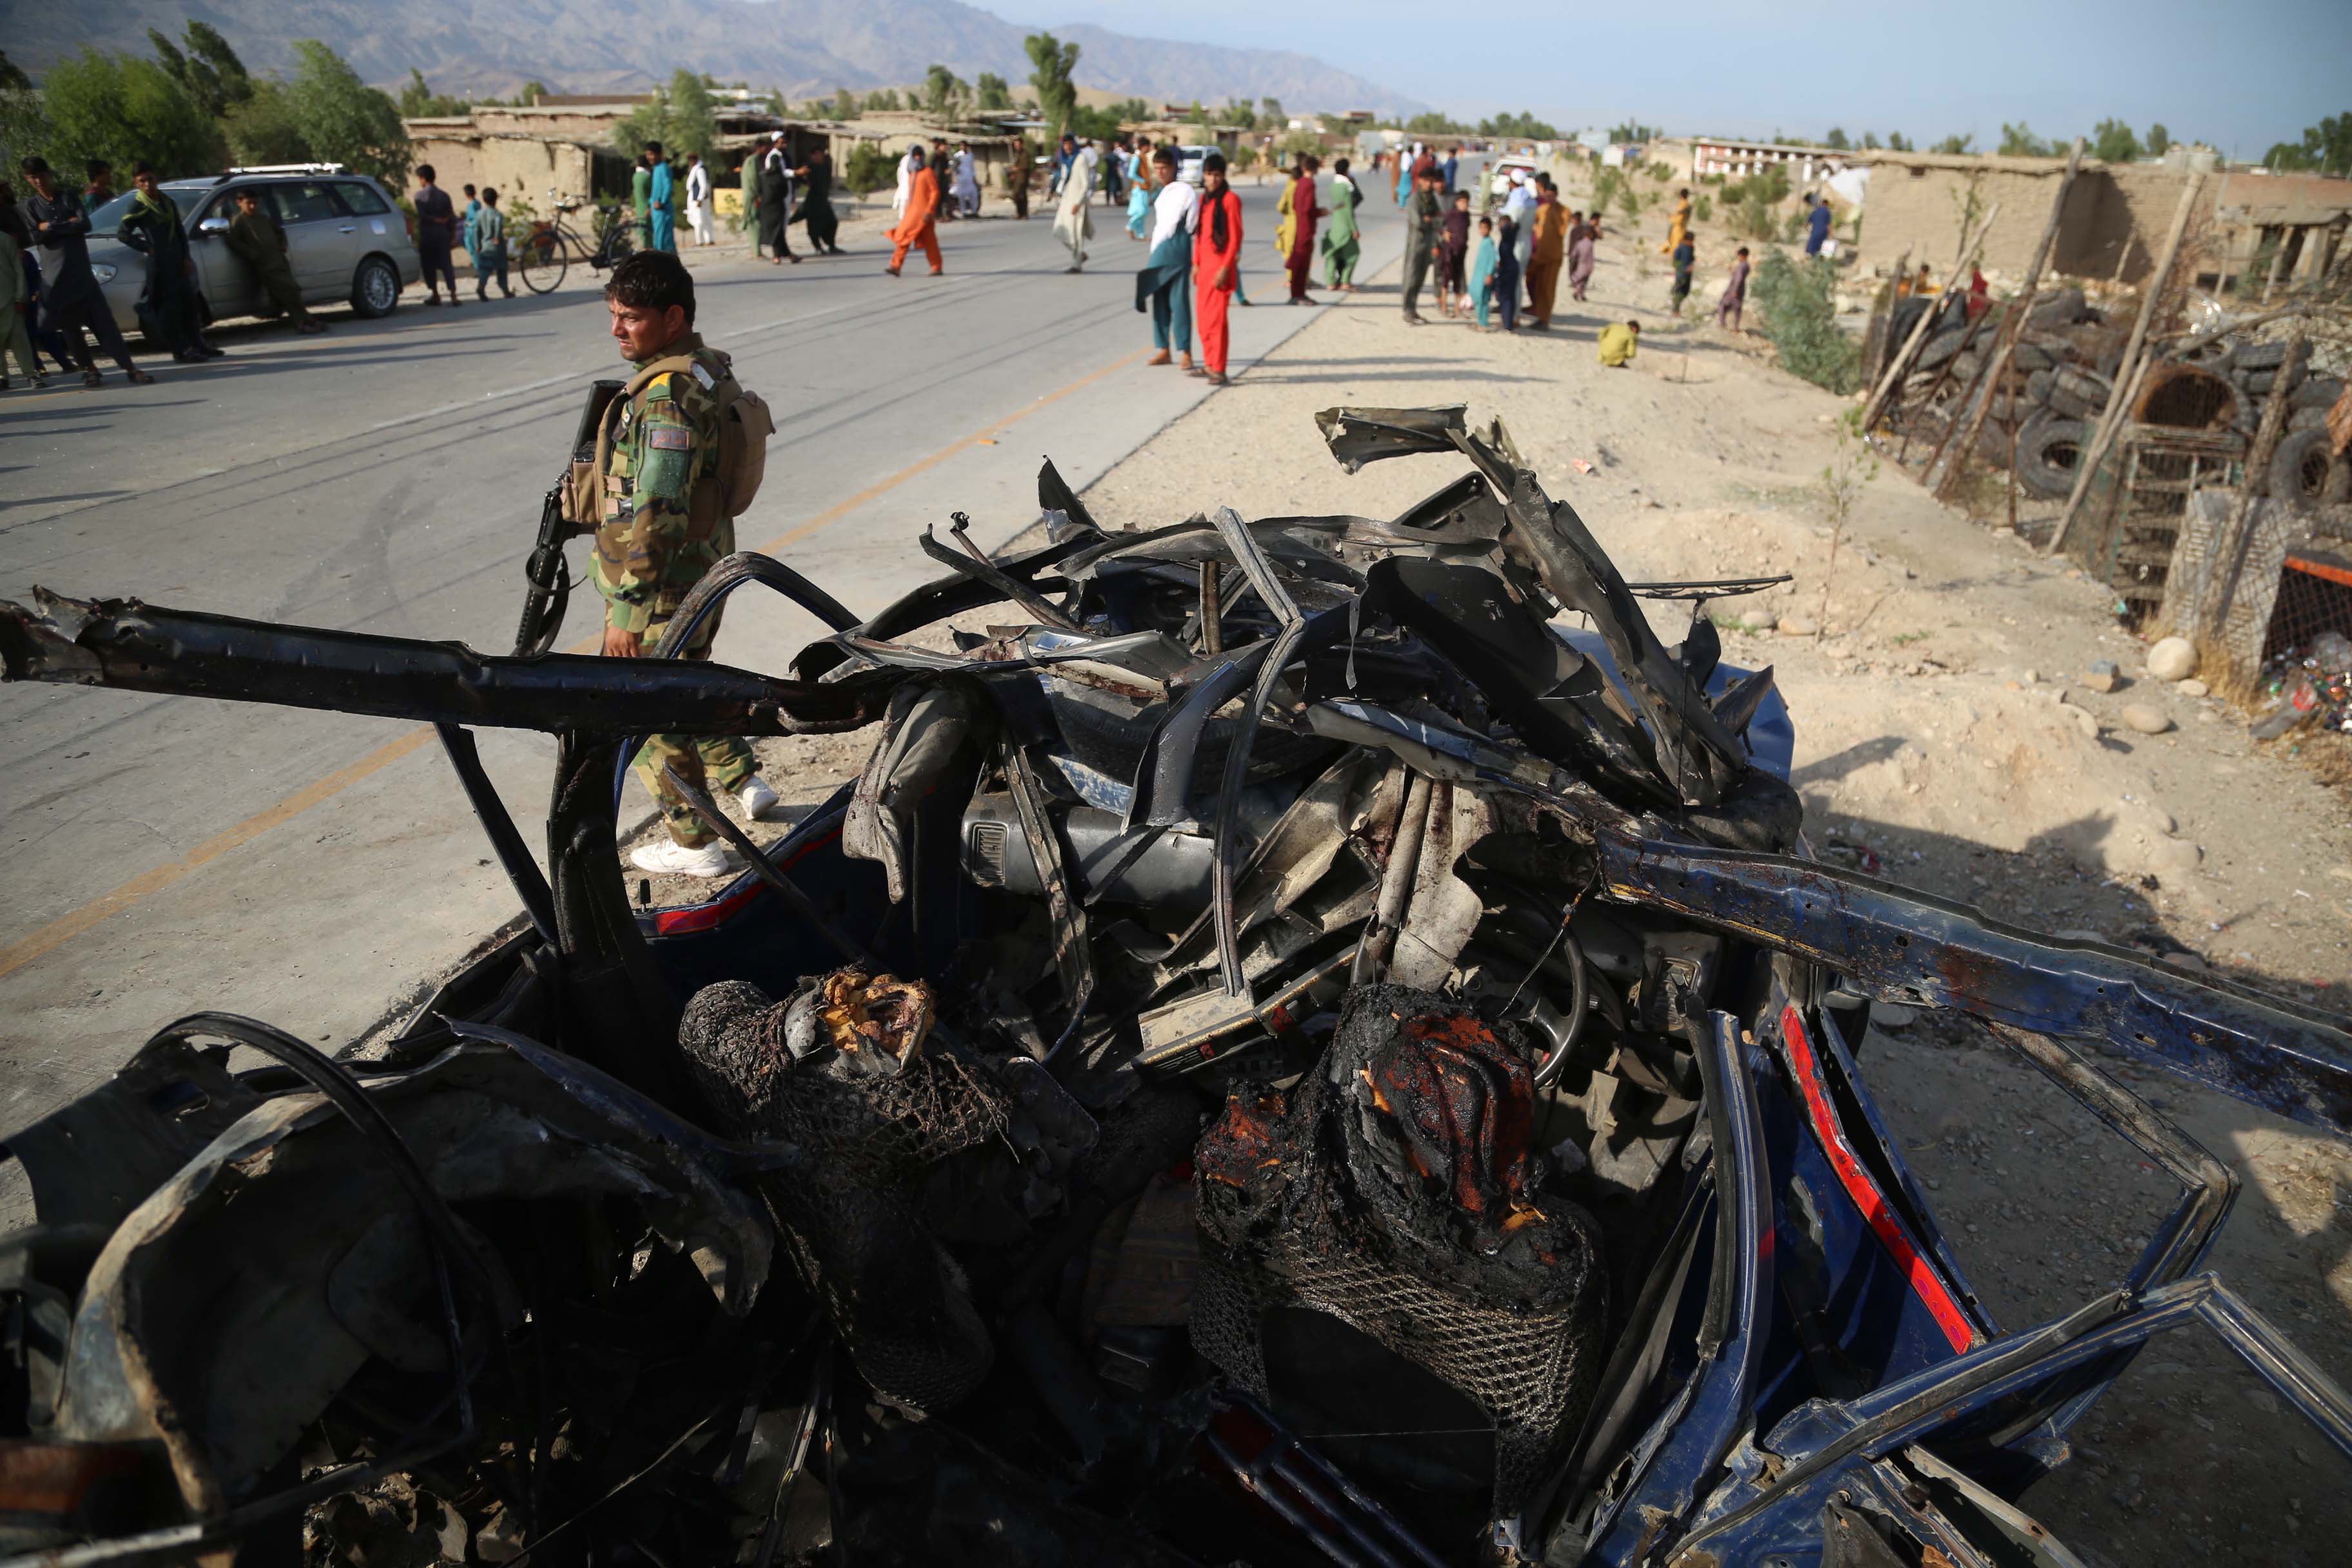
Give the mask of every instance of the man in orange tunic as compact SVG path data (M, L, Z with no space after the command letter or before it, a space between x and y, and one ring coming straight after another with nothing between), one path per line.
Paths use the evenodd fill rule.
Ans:
M1551 322L1569 223L1569 212L1559 201L1556 186L1549 174L1538 175L1538 203L1530 220L1532 241L1527 276L1535 331L1548 331Z
M891 276L898 276L911 249L919 247L929 258L931 276L941 275L942 261L935 227L943 195L936 174L927 165L909 170L906 201L898 224L887 235L894 243L893 258L887 270Z
M1202 159L1201 207L1193 242L1192 278L1196 292L1194 317L1201 341L1202 373L1213 384L1223 384L1227 381L1228 310L1238 281L1238 262L1244 238L1240 200L1227 184L1224 155L1211 152Z

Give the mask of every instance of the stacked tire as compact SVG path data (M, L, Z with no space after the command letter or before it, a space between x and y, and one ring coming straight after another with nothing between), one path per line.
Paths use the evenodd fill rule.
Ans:
M2065 496L2073 486L2074 464L2112 391L2112 361L2120 357L2122 330L2088 303L2080 289L2069 287L2041 293L2024 321L2013 351L2014 382L2006 373L1992 391L1985 424L1977 439L1978 453L1989 462L2006 468L2014 450L2021 484L2036 495L2053 499ZM1931 335L1924 344L1906 391L1914 400L1935 395L1927 409L1942 428L1965 415L1965 398L1990 360L2002 321L1996 316L1978 322L1973 335L1963 326L1948 326Z

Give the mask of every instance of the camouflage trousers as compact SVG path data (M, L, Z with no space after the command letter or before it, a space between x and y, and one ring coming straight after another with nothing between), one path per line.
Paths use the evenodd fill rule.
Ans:
M706 795L734 792L759 771L751 747L740 737L696 737L661 734L646 737L632 763L632 770L657 803L671 837L683 847L698 848L715 841L716 836L666 778L665 768L674 768L686 782ZM643 640L646 656L709 658L711 640L716 629L714 616L696 647L674 657L657 652L667 622L659 620L649 626Z

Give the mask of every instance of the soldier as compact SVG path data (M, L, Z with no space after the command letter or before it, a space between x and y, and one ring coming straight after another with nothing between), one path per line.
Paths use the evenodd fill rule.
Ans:
M298 332L308 335L326 331L326 328L307 311L287 258L288 243L281 225L261 206L259 186L245 186L234 193L238 215L231 223L226 240L228 248L253 269L261 287Z
M605 289L614 337L638 374L662 359L688 358L691 367L653 376L631 397L616 398L606 415L611 458L604 471L604 516L595 532L593 576L608 606L602 651L607 657L708 658L719 617L713 614L687 647L664 647L668 620L695 584L734 547L733 524L716 497L720 455L720 384L733 378L729 356L707 347L694 329L695 295L688 270L673 253L640 250L616 263ZM748 816L762 816L777 805L778 796L758 774L756 758L742 739L657 735L647 738L633 766L662 808L670 838L634 849L630 863L645 871L718 878L733 869L733 858L662 774L667 764L693 784L732 792Z

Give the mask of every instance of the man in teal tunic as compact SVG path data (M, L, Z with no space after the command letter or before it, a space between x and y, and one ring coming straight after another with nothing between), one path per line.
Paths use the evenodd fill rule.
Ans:
M664 149L657 143L648 143L647 153L651 162L647 193L649 210L646 248L667 253L675 253L675 183L672 170Z

